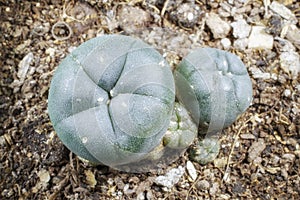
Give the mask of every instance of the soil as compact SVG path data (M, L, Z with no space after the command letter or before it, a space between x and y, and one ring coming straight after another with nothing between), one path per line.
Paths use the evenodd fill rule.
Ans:
M285 38L283 23L286 19L269 9L268 1L219 0L213 1L196 0L192 1L168 0L98 1L94 0L70 1L47 0L35 1L0 0L0 85L0 199L222 199L300 199L300 76L285 69L280 61L280 56L284 51L283 38L299 56L299 40L294 40L290 37ZM187 171L173 187L167 188L155 183L155 178L179 166L185 167L189 159L187 152L175 162L157 171L138 174L120 172L105 166L91 166L81 161L61 143L52 126L47 113L47 98L51 79L56 68L62 59L73 49L85 41L98 35L115 33L137 37L154 46L159 50L173 67L193 48L205 46L225 49L220 40L205 23L207 13L214 13L228 24L240 18L246 19L249 25L264 25L275 41L271 49L239 48L233 45L236 39L232 31L224 33L231 43L227 50L240 56L246 65L253 83L253 102L247 111L231 126L223 130L221 137L221 150L214 162L204 165L193 162L198 176L193 180ZM295 26L299 29L300 13L300 4L295 0L279 0L296 18Z

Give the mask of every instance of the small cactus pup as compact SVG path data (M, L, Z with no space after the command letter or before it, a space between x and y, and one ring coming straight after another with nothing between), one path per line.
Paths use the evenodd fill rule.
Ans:
M193 142L197 136L197 128L195 124L191 118L188 112L184 107L184 106L177 102L175 102L174 107L173 113L171 118L170 123L168 130L164 136L163 139L163 145L172 149L184 149L190 146Z
M185 151L197 138L197 127L188 112L181 103L175 102L173 112L171 117L169 126L160 144L151 151L144 159L130 165L118 166L119 169L123 169L123 171L127 171L142 172L154 170L166 166L179 158Z
M232 124L250 105L252 98L252 84L246 68L242 61L235 55L231 53L213 48L201 48L195 50L186 56L178 66L174 72L176 89L176 95L178 99L186 108L190 113L199 130L199 137L204 137L206 134L206 139L215 139L216 134L224 128ZM203 149L218 149L215 147L209 148L207 144L216 144L216 142L205 141L207 142L201 142L207 146ZM203 152L201 149L197 152Z
M205 165L212 161L218 156L220 149L220 144L218 138L219 137L206 137L202 140L199 140L197 144L193 146L189 149L189 157L193 160L197 162L202 165Z
M84 159L96 164L103 164L118 169L118 166L130 165L146 157L148 153L161 144L164 135L168 129L175 99L175 85L171 69L158 51L140 40L131 37L118 35L104 35L85 42L69 54L58 67L51 82L48 100L48 108L50 119L61 141L73 152Z

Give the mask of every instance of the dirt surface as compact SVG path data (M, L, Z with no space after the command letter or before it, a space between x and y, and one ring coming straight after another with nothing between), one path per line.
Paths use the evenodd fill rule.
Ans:
M0 0L0 137L0 199L300 199L300 77L298 72L300 39L296 37L300 18L300 4L295 0L282 0L277 2L289 11L287 16L271 8L269 1L247 1L239 0L217 1L143 0L125 1L66 1L50 0L32 1ZM162 53L173 67L192 49L203 46L209 46L227 50L239 55L246 65L253 82L254 99L249 109L231 126L223 130L221 151L215 161L204 166L191 162L196 169L196 180L185 170L189 159L187 152L175 162L158 171L141 174L132 174L116 171L104 166L90 166L81 161L62 144L54 131L47 113L47 97L50 83L53 73L60 62L71 50L85 41L98 35L112 33L123 34L137 37L154 46ZM246 28L239 30L234 29L232 23L244 18L249 27L263 26L271 42L264 47L255 47L255 42L249 33L242 33ZM157 177L180 165L184 168L186 173L170 189L154 182ZM212 19L218 20L218 16L222 21L222 31L213 25ZM283 64L291 54L298 59L291 60L287 65ZM292 23L295 29L289 29Z

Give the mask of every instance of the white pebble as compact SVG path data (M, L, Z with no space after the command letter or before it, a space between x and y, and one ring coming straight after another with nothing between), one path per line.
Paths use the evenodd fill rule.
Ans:
M223 38L222 40L221 38L221 43L223 47L225 50L229 49L231 45L231 41L227 38Z
M300 70L300 58L298 53L292 50L287 52L282 52L280 56L280 65L283 70L287 73L291 72L293 77L296 78Z
M289 89L285 89L284 91L284 95L287 97L289 97L291 94L291 90Z
M208 26L213 34L214 38L223 38L227 36L231 29L231 26L225 21L221 19L218 15L213 13L208 13L206 17L207 18L206 21L207 26Z
M195 168L192 162L191 161L187 161L186 167L189 175L194 181L197 179L197 173Z
M33 57L34 57L32 52L31 52L27 54L21 61L18 66L19 67L17 75L21 82L23 83L25 79L27 73L30 65L33 59Z
M248 48L259 49L272 49L273 47L273 36L265 32L265 27L263 26L253 26L252 29L251 33L249 37L249 39Z
M248 37L251 30L251 26L247 24L246 20L242 19L240 19L235 22L231 23L231 25L233 28L233 34L235 38L244 38Z
M183 175L185 170L184 169L182 166L177 167L179 168L174 168L167 172L165 176L158 176L155 180L154 182L159 185L164 186L170 189L171 188L176 184L177 184Z
M298 22L297 21L297 19L291 10L290 10L282 4L278 3L277 1L273 1L270 6L270 9L281 16L282 17L290 21Z

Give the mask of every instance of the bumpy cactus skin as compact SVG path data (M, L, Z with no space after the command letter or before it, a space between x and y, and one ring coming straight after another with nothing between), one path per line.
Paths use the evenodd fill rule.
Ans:
M145 156L160 143L169 125L175 99L175 89L173 76L169 66L160 54L150 46L139 40L130 37L117 35L107 35L92 39L84 43L76 49L63 60L54 74L49 93L48 104L49 116L58 135L64 144L72 151L81 157L94 163L101 163L112 167L137 161Z
M167 163L181 155L197 136L197 129L202 137L207 133L211 136L236 120L239 115L245 111L250 104L252 97L252 85L247 70L239 58L231 53L211 48L204 48L196 50L185 57L174 72L175 81L170 67L160 54L150 46L139 40L131 37L118 35L105 35L85 42L67 56L61 63L55 73L50 86L48 101L48 108L50 119L59 137L68 148L80 157L94 164L103 164L123 171L140 172L152 169L161 164ZM208 137L190 151L193 160L203 164L215 158L219 150L218 144L216 137ZM177 97L180 103L175 103L175 84Z
M195 124L191 118L188 112L184 107L184 106L179 103L175 102L172 116L170 120L170 124L168 130L164 136L163 141L164 146L168 147L172 149L178 149L178 150L187 148L191 144L192 144L194 140L197 136L197 128Z
M219 131L233 123L239 115L243 113L249 106L252 99L252 84L246 68L240 59L236 55L220 50L212 48L201 48L192 52L185 57L176 69L175 73L176 95L179 100L187 109L190 112L195 123L199 126L200 134L212 133Z

